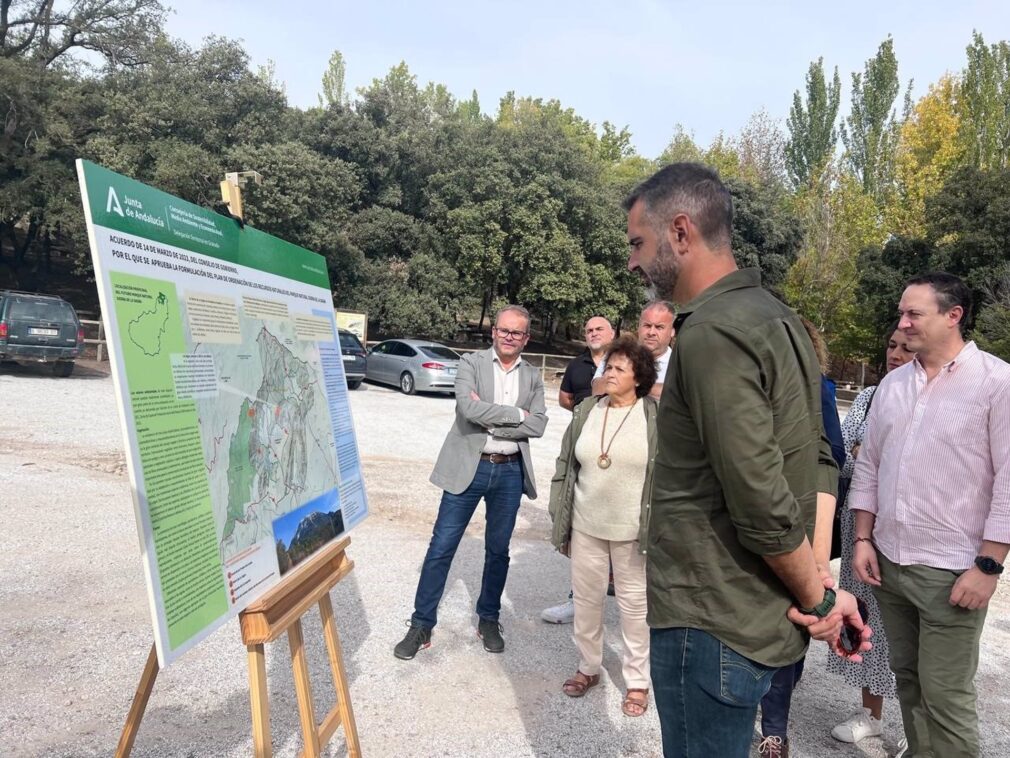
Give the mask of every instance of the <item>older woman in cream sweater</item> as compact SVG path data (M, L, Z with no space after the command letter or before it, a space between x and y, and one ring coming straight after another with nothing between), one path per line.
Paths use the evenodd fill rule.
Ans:
M626 716L642 716L648 705L649 681L649 632L646 620L645 543L648 510L647 505L656 445L656 401L647 396L657 377L652 354L628 335L611 343L606 354L605 396L588 398L575 408L572 421L565 434L551 489L549 509L553 522L552 542L571 559L575 611L574 634L580 660L576 674L565 682L562 690L571 697L581 697L600 681L603 635L603 606L607 590L609 566L612 562L623 642L622 673L627 691L621 708Z

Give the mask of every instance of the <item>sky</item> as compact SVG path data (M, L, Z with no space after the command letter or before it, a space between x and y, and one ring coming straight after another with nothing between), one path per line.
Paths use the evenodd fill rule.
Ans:
M913 97L918 98L944 73L962 70L973 30L981 32L987 43L1010 39L1010 4L1004 0L965 0L959 3L852 0L846 3L788 2L777 0L693 3L654 0L462 2L458 0L339 2L316 0L164 0L173 10L166 25L169 33L197 47L209 34L241 40L255 68L272 60L292 106L315 106L331 52L339 49L346 61L346 87L352 93L404 60L422 87L430 80L444 85L460 100L477 90L483 111L493 116L504 93L557 100L597 126L607 121L630 130L634 147L647 158L659 157L679 123L704 148L720 133L735 135L756 111L763 109L784 126L794 91L803 90L809 63L822 56L829 72L837 65L843 86L842 115L847 115L851 73L859 72L889 34L893 39L903 89L914 78Z

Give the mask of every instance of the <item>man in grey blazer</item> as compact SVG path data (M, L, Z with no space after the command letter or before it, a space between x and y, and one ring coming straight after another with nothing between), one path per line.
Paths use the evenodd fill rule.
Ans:
M522 495L535 500L536 492L528 439L543 436L547 420L541 371L519 357L529 338L530 313L520 306L510 304L498 312L492 332L493 348L466 355L459 364L455 385L456 417L439 454L430 482L444 489L430 544L420 574L409 632L394 648L396 658L412 659L420 648L429 648L437 610L455 552L479 501L484 498L486 511L485 558L481 590L476 607L479 635L487 652L501 653L505 648L498 616L509 565L509 546Z

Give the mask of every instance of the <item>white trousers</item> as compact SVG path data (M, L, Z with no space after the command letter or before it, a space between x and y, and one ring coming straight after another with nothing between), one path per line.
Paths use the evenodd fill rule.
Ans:
M574 604L574 637L580 656L579 671L590 676L599 673L602 661L604 604L608 584L609 568L612 562L616 597L619 610L623 643L622 670L625 688L650 688L649 659L650 636L646 618L647 609L645 556L638 554L638 541L611 541L599 539L573 529L570 550Z

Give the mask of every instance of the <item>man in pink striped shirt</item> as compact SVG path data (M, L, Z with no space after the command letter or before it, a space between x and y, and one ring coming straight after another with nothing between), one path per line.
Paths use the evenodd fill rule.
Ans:
M942 272L910 279L899 303L899 327L917 358L885 376L875 396L849 494L850 509L856 510L853 567L859 580L874 586L889 644L910 756L978 756L979 748L974 676L978 662L978 644L988 606L1010 547L1010 365L964 341L965 323L971 308L971 292L959 278Z

